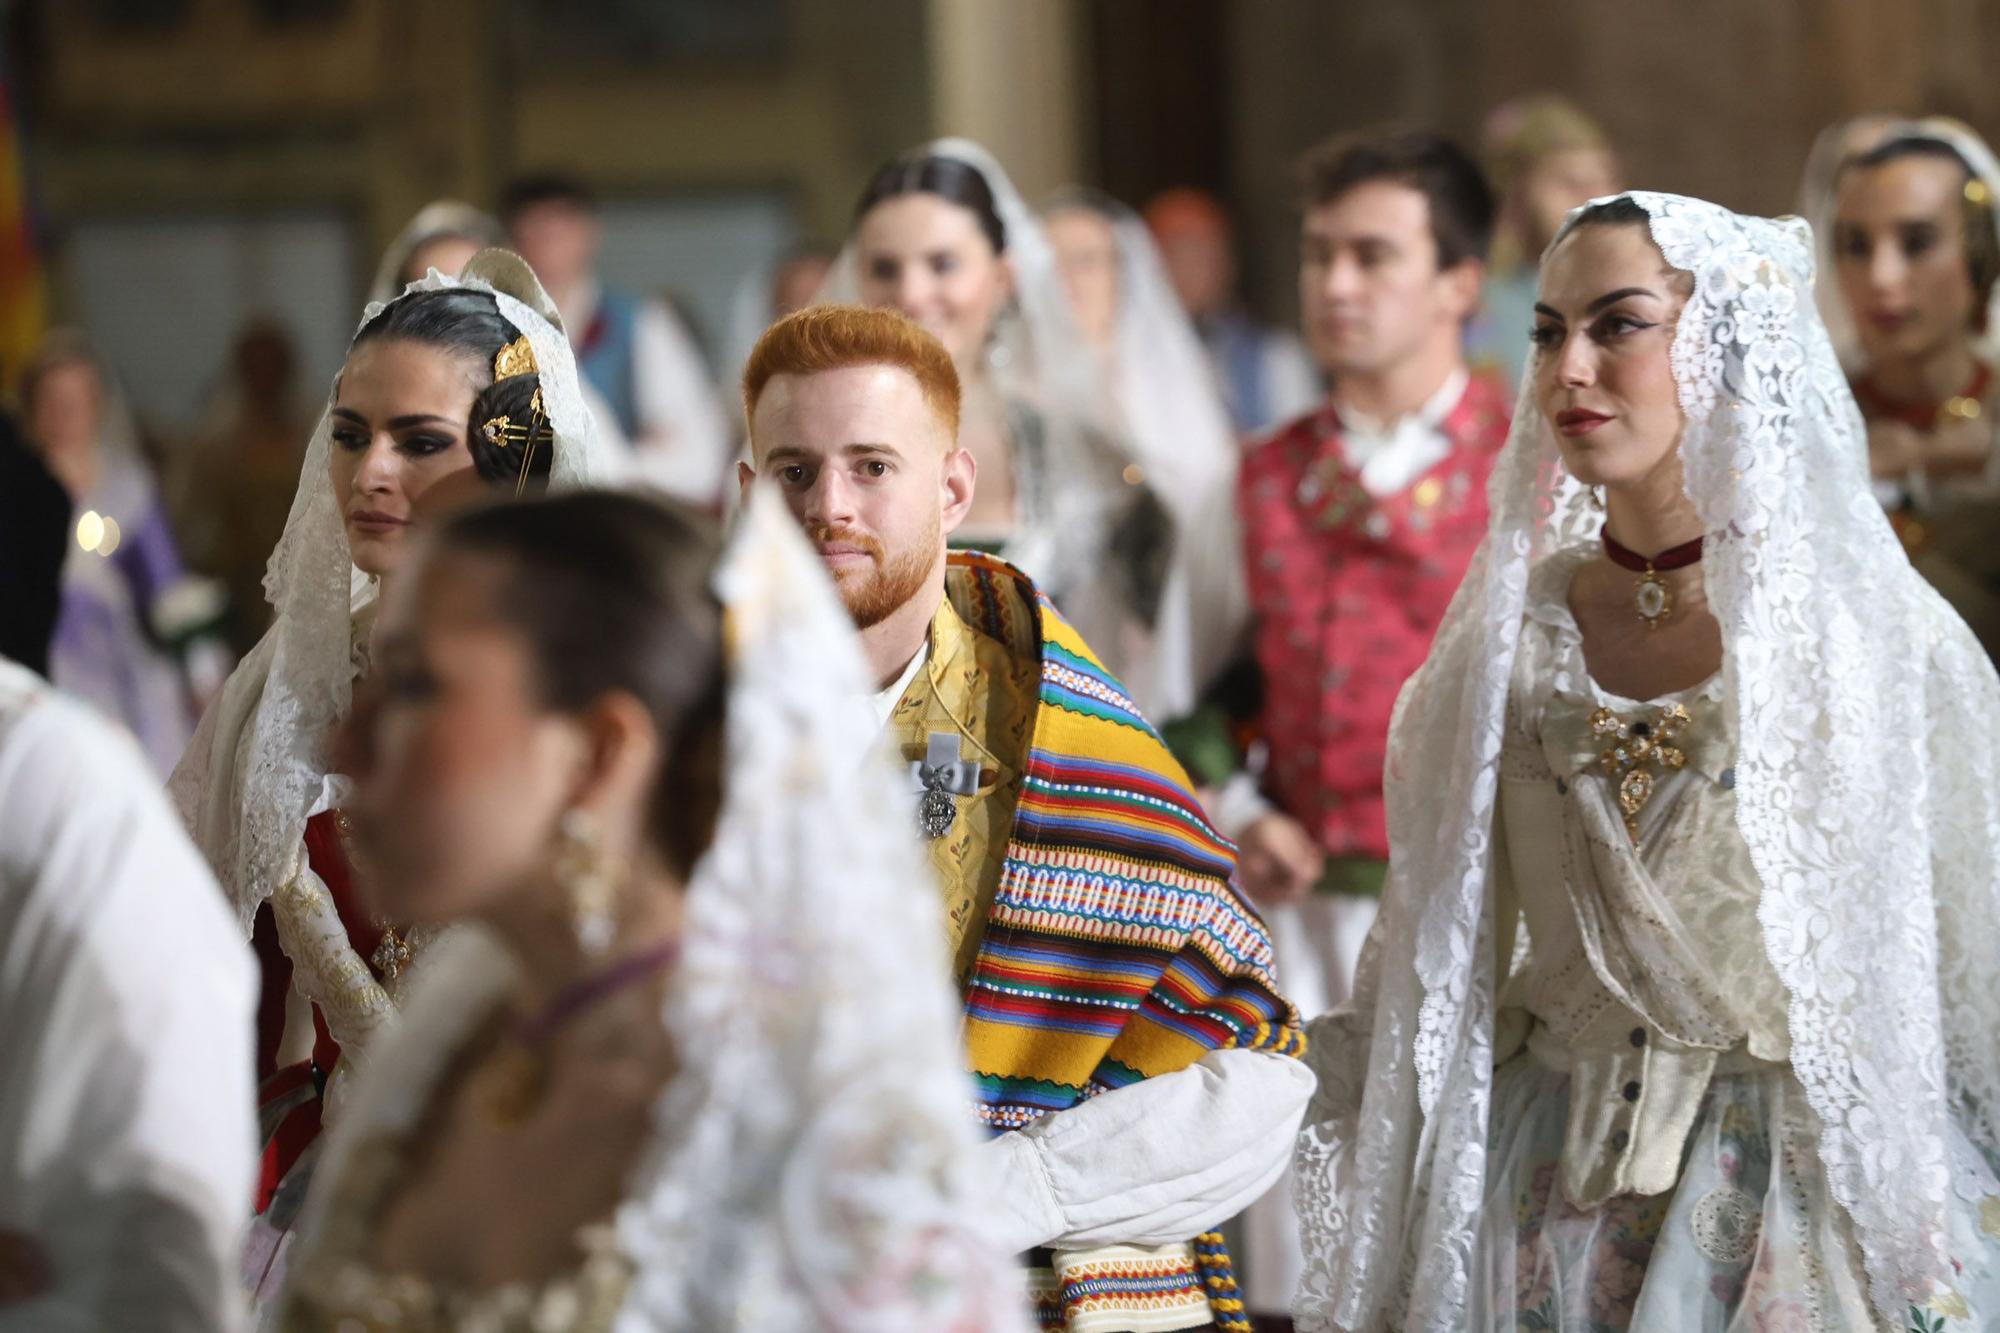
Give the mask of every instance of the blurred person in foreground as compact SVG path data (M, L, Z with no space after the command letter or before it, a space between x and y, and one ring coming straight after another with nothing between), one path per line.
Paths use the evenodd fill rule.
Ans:
M90 1333L113 1328L228 1333L243 1322L237 1268L255 1158L250 1036L256 989L253 959L232 930L212 877L159 792L158 779L129 739L16 663L0 659L0 967L0 1287L0 1329L8 1333ZM48 523L18 523L20 495L0 486L0 562L10 595L52 607L59 567L47 557Z
M1494 243L1480 311L1468 328L1467 358L1474 365L1499 371L1510 390L1520 386L1529 360L1538 262L1569 211L1590 199L1611 194L1620 187L1620 165L1609 139L1600 125L1568 99L1552 92L1517 97L1491 110L1481 130L1481 157L1499 202Z
M877 1330L1026 1333L1018 1279L981 1229L982 1195L935 912L886 762L858 762L849 701L867 683L854 632L776 496L753 497L726 552L713 522L678 505L604 491L478 509L447 520L390 589L377 636L382 665L347 729L358 831L380 911L453 929L330 1138L277 1328L332 1333L358 1326L440 1329Z
M978 464L958 440L961 382L943 343L893 311L816 305L773 326L752 354L743 382L754 464L741 478L772 482L810 538L860 632L869 692L853 699L857 751L888 750L904 777L903 815L922 837L940 900L981 1122L997 1135L983 1149L985 1214L1006 1252L1023 1254L1043 1328L1246 1329L1218 1225L1267 1188L1288 1161L1298 1109L1310 1088L1295 1058L1294 1010L1276 991L1264 928L1230 885L1233 851L1209 826L1181 771L1123 688L1030 578L995 557L945 547L973 503Z
M60 572L68 554L72 505L69 495L22 438L11 415L0 413L0 534L5 540L5 558L0 560L0 658L8 658L42 675L47 675L49 651L60 609Z
M1992 538L2000 516L2000 385L1994 372L2000 353L2000 168L1985 141L1959 122L1935 118L1894 124L1872 146L1845 161L1836 175L1831 235L1825 239L1854 337L1849 383L1867 426L1868 461L1874 487L1919 571L1952 602L1992 655L2000 656L2000 548Z
M1308 409L1324 393L1319 374L1294 332L1260 325L1240 304L1235 229L1227 213L1211 194L1191 187L1175 187L1149 200L1143 214L1182 307L1200 338L1238 436L1247 438L1260 434Z
M213 636L224 610L220 586L187 574L151 467L140 452L136 428L98 353L80 333L62 330L47 337L22 376L23 421L31 447L69 493L77 513L62 580L62 607L49 659L51 680L130 730L162 776L171 771L193 732L198 704L218 687L228 661Z
M667 494L710 508L719 507L733 454L733 436L726 412L693 336L667 305L602 285L596 270L603 228L596 198L579 182L556 174L518 178L503 191L499 214L512 246L528 263L555 302L585 380L595 389L620 437L630 445L638 475Z

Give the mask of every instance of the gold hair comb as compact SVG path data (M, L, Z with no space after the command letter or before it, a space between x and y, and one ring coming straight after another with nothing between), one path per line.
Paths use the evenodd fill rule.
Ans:
M538 369L532 346L525 333L502 348L496 355L493 368L494 377L496 381L516 376L537 373Z
M530 401L530 416L526 424L516 423L505 413L489 419L481 425L481 433L488 442L503 451L516 442L524 446L516 484L515 497L525 494L536 444L549 430L541 391L538 387Z

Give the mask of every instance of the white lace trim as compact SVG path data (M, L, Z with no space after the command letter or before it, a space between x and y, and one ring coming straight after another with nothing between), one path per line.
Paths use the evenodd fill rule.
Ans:
M2000 683L1962 623L1909 567L1861 475L1860 421L1811 300L1810 236L1803 223L1744 218L1698 200L1637 193L1667 260L1696 279L1671 354L1688 423L1681 447L1687 486L1710 535L1703 579L1725 641L1724 691L1736 735L1739 823L1763 888L1759 914L1770 959L1788 989L1794 1068L1824 1126L1818 1148L1835 1195L1853 1219L1878 1309L1897 1314L1942 1278L1947 1124L1953 1117L1988 1155L2000 1151L2000 995L1986 970L2000 953ZM1459 1326L1484 1175L1494 987L1488 895L1499 752L1530 567L1544 556L1594 537L1597 524L1525 390L1492 486L1493 522L1424 666L1399 699L1387 767L1389 821L1397 859L1351 1009L1311 1028L1322 1089L1301 1136L1299 1204L1309 1252L1298 1312L1304 1329L1400 1327L1445 1330Z

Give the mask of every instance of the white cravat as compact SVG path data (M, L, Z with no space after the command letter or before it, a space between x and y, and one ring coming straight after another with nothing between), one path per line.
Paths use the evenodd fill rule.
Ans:
M1356 469L1363 488L1377 500L1403 490L1448 455L1452 446L1443 424L1463 397L1469 382L1468 372L1461 366L1453 371L1436 393L1416 411L1389 422L1379 422L1353 409L1340 409L1341 445L1346 461Z

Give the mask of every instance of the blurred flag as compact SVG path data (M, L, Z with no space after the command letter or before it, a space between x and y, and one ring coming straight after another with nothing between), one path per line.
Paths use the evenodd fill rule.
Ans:
M46 310L45 280L28 171L25 137L17 105L18 88L11 69L10 52L0 44L0 377L10 384L36 348L45 330Z

